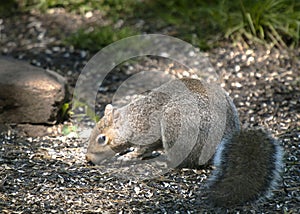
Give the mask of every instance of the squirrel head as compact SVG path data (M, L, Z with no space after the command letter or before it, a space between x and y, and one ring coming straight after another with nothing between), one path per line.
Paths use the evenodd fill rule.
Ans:
M100 164L103 160L114 156L121 148L122 144L116 142L118 141L117 134L114 127L114 123L115 119L119 117L119 112L112 105L108 104L105 108L104 115L96 125L92 131L88 142L88 146L86 156L86 160L94 164Z

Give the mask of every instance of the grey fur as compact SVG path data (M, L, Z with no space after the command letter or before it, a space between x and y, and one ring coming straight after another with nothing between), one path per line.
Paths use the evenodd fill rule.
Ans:
M127 105L120 108L115 108L109 105L106 108L104 117L99 121L90 138L87 153L87 159L97 164L101 164L101 160L106 159L112 150L116 152L120 151L129 144L134 145L141 148L141 153L150 148L163 148L166 153L170 167L195 167L207 164L216 151L214 164L217 168L209 182L209 200L213 205L223 207L232 206L261 198L262 194L268 194L276 187L280 177L282 154L282 150L274 138L262 131L256 130L245 131L240 129L240 125L237 110L231 99L221 87L215 84L206 84L197 79L184 78L180 80L172 80L133 101ZM104 145L97 144L96 139L99 134L105 134L108 139L108 143ZM246 164L244 168L239 163ZM253 143L249 140L249 138L253 138ZM137 151L134 155L141 155ZM248 188L253 191L244 190ZM227 171L233 174L228 175Z

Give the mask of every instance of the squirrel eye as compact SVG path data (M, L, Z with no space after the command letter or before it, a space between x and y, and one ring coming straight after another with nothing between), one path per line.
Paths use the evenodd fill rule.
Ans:
M105 145L107 143L107 139L105 135L103 134L101 134L97 136L96 140L98 144Z

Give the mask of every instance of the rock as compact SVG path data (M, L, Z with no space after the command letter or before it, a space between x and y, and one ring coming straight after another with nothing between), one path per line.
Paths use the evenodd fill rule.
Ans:
M0 57L0 124L32 124L30 125L39 124L46 124L44 125L54 124L61 119L60 112L62 105L66 102L67 88L64 78L58 74L52 71L45 70L41 68L35 67L25 62L5 57Z
M23 124L19 124L15 126L12 126L13 130L14 130L19 134L17 135L24 136L33 137L50 136L55 136L55 135L52 131L53 128L55 128L55 126L51 127L52 128L43 125L39 125Z
M51 137L55 137L62 134L62 132L63 124L53 125L48 126L44 125L40 125L34 124L35 125L29 124L0 124L0 135L2 135L8 133L12 133L19 136L32 137L36 138L46 136Z
M38 137L43 136L50 135L53 133L48 132L47 127L48 126L40 125L22 124L13 125L1 124L0 125L0 132L1 134L10 132L16 134L20 136L33 137Z

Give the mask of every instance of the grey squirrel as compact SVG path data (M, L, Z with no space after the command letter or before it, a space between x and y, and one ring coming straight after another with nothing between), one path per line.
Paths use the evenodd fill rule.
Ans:
M106 106L104 115L96 125L91 134L86 156L87 161L97 164L101 164L102 160L111 156L111 151L120 152L131 144L140 146L140 152L136 153L138 157L149 148L164 148L170 167L194 167L207 164L214 155L214 164L216 168L208 183L208 198L211 204L220 207L226 207L238 205L257 200L271 193L278 183L282 166L282 150L277 141L264 131L260 129L241 130L237 110L231 99L221 87L216 84L203 82L198 79L183 78L169 81L145 95L122 107L116 108L110 104Z

